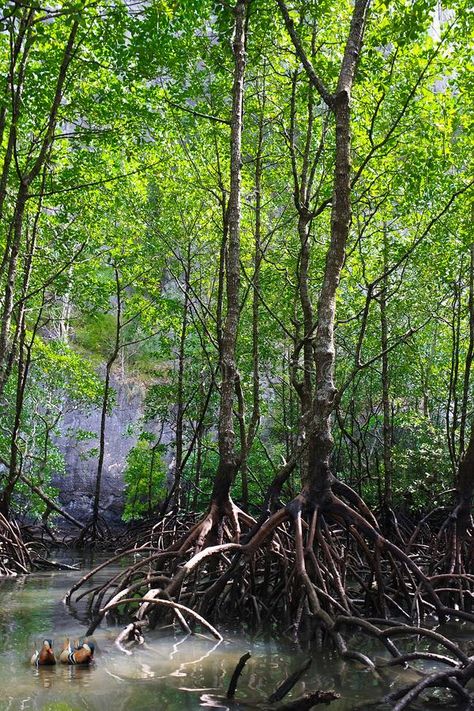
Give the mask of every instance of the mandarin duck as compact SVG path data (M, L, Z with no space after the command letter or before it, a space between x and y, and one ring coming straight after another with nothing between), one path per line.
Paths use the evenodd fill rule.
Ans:
M66 639L62 650L59 657L59 661L64 664L73 665L88 665L92 662L95 649L94 643L90 641L80 643L76 640L72 646L70 640Z
M35 650L31 658L31 664L37 666L45 666L52 665L56 664L56 660L54 654L53 648L52 641L48 639L44 639L40 650Z

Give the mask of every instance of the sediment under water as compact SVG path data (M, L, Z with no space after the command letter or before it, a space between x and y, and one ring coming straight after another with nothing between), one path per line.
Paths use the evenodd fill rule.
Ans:
M224 642L219 644L199 636L187 636L156 631L147 633L146 646L135 649L130 657L115 648L114 641L120 628L103 623L94 636L97 648L95 664L90 668L61 666L35 669L29 662L34 646L44 638L52 638L58 652L65 637L77 638L85 632L87 621L85 602L69 609L62 601L66 591L90 566L83 566L80 572L45 572L17 578L0 578L0 711L71 711L134 711L189 710L207 707L236 710L240 705L223 701L231 675L240 656L248 650L252 655L239 682L236 700L263 702L288 675L301 666L308 656L308 651L284 639L261 640L226 631ZM369 671L344 662L331 652L313 654L313 664L285 701L318 689L335 689L342 697L330 705L331 711L363 710L399 684L408 683L415 678L410 670L392 670L383 682ZM452 627L450 636L469 636L469 630ZM361 637L358 648L363 652L367 643ZM439 702L422 708L440 709ZM383 649L377 649L378 656L384 656ZM110 568L103 576L110 575Z

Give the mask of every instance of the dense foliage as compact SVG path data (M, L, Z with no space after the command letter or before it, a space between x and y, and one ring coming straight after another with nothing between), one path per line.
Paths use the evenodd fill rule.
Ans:
M46 503L28 488L31 482L52 496L51 475L68 476L56 439L68 408L103 408L103 429L113 404L114 375L142 382L147 389L146 411L125 465L126 520L149 514L170 495L179 505L205 508L217 466L218 368L226 300L225 281L229 189L233 11L226 3L203 0L131 2L61 2L51 5L2 2L0 32L0 393L0 475L4 509L44 511ZM470 432L472 413L471 369L474 347L474 254L472 226L472 78L469 42L473 16L464 0L440 3L377 0L371 8L352 98L352 221L337 303L337 384L339 395L334 424L336 472L375 506L394 505L412 512L426 509L437 495L452 487ZM274 474L291 456L300 438L304 391L316 377L310 367L314 324L330 230L335 131L334 118L307 78L274 0L251 0L249 11L242 147L241 272L235 419L238 447L245 452L233 496L245 507L256 511ZM304 1L289 3L289 11L311 62L332 92L353 4ZM286 499L299 490L298 466L282 490ZM162 443L163 422L172 429L171 441ZM101 472L101 432L97 432L98 477Z

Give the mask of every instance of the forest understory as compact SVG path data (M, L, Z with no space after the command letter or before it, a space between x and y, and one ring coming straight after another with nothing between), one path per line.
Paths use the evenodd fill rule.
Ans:
M120 1L61 0L54 5L13 1L0 6L0 577L69 568L51 558L57 545L108 556L73 585L64 599L71 611L86 600L90 637L105 619L118 625L117 650L128 655L151 631L174 626L187 634L202 633L220 641L230 627L254 636L271 634L298 641L305 649L329 652L384 681L398 667L410 669L416 679L379 701L396 711L417 707L432 694L458 709L474 709L474 644L450 639L449 624L474 631L474 429L472 367L474 359L474 273L472 147L472 11L467 2L353 0L343 3L273 0ZM323 689L277 708L307 709L336 699L332 690ZM120 491L123 526L117 533L109 525L110 481ZM307 667L303 668L271 696L279 704ZM133 382L142 395L118 398L120 384ZM232 699L247 658L241 657L227 695ZM127 428L111 444L111 429L126 413Z
M85 635L91 636L104 619L124 625L116 640L117 648L127 654L146 639L146 630L165 629L172 623L189 635L198 630L222 641L219 627L242 629L248 635L272 634L298 640L308 650L335 650L343 659L371 670L379 679L389 678L390 668L400 666L416 670L420 679L380 700L398 711L409 707L424 691L439 688L449 690L458 708L471 709L473 701L474 657L472 644L458 644L438 630L448 621L473 627L474 576L472 572L473 522L458 515L459 506L433 526L433 511L417 523L397 517L392 509L386 533L352 489L332 483L341 496L330 495L324 504L311 504L301 495L284 507L264 512L257 521L229 501L223 506L212 504L207 514L200 518L172 510L154 522L105 541L91 543L104 553L114 547L115 553L91 570L69 590L64 602L72 607L85 597L90 623ZM37 557L35 542L23 544L20 529L2 518L2 541L10 555L2 561L5 573L22 573L48 564L44 556ZM99 586L93 582L96 574L121 561L128 563ZM377 640L381 650L372 657L359 650L363 636ZM416 661L433 662L440 670L427 674L417 669ZM338 698L330 695L310 698L316 704ZM67 545L78 545L78 538Z

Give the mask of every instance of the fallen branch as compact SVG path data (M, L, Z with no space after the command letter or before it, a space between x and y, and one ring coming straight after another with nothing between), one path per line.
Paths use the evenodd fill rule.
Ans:
M235 693L238 681L241 674L247 662L251 657L250 651L242 655L237 664L232 675L228 689L227 694L227 698L230 699L234 698Z

